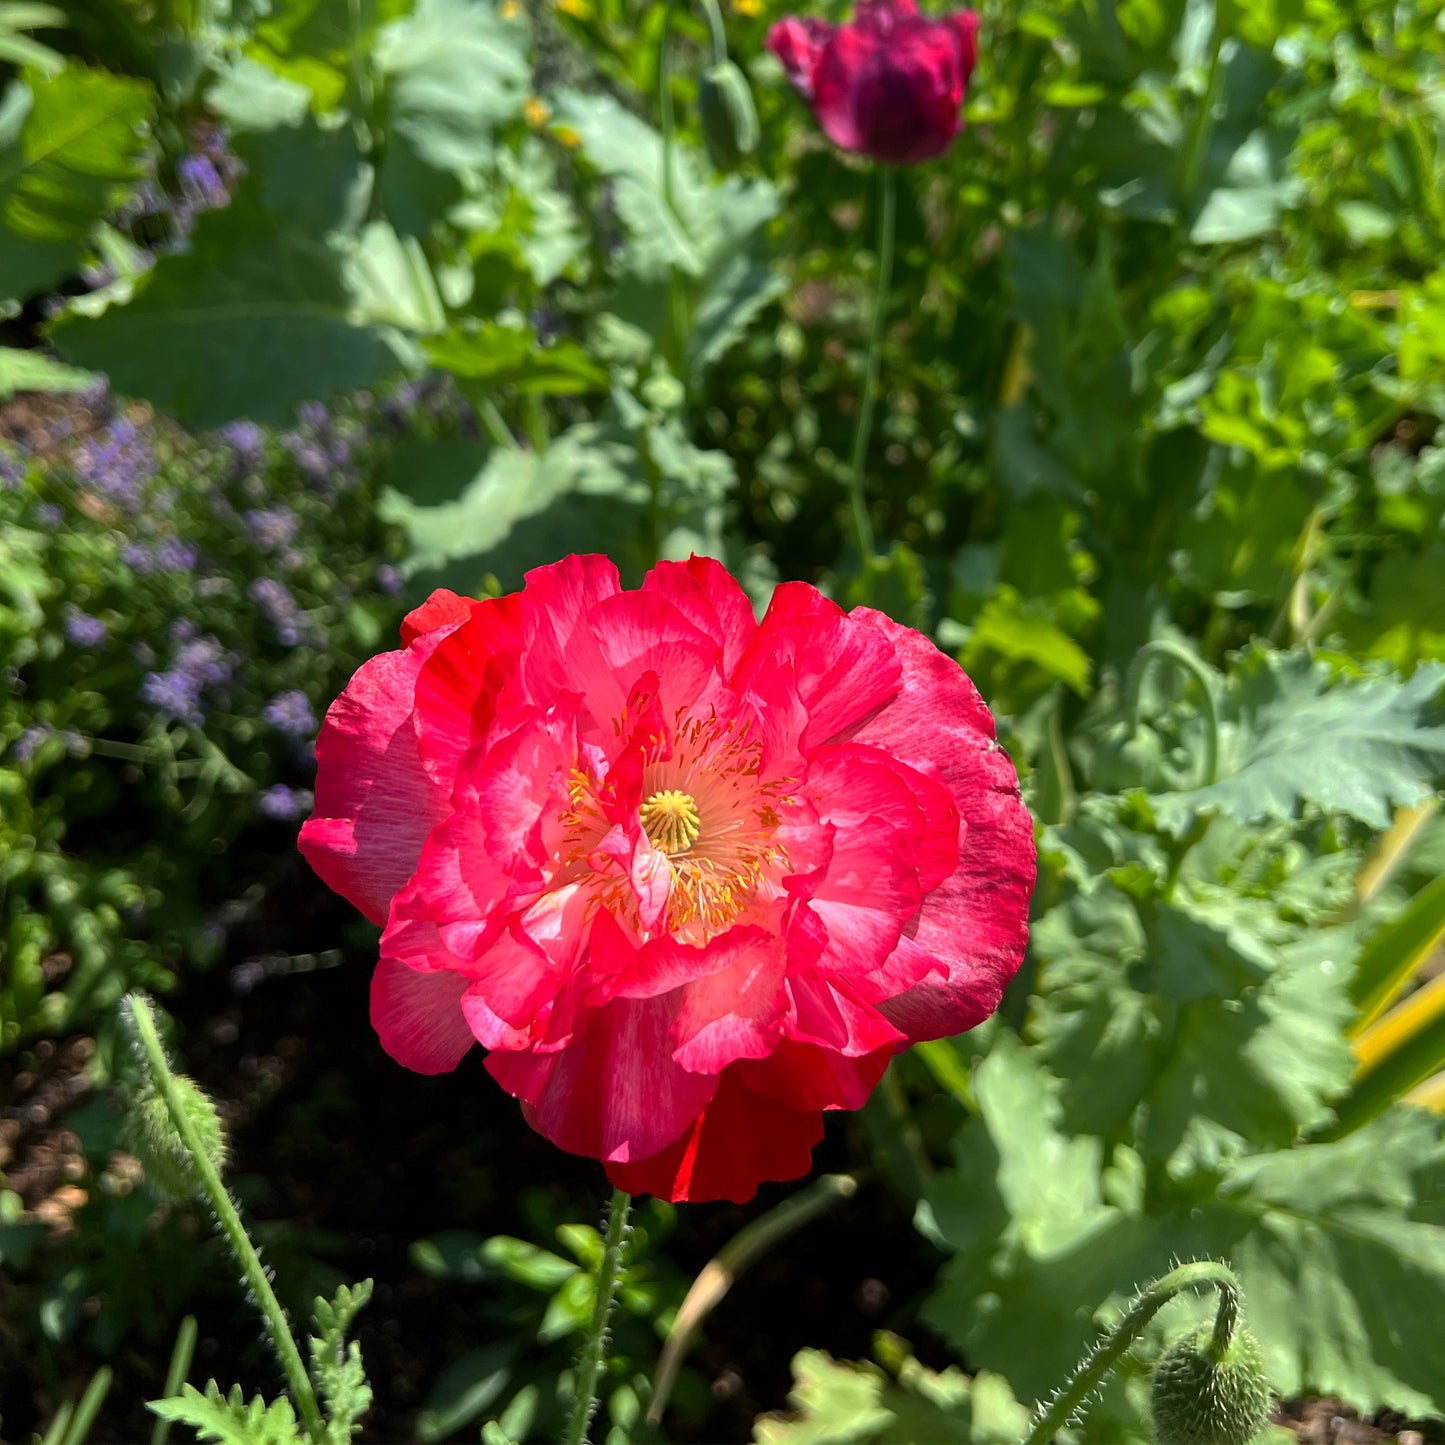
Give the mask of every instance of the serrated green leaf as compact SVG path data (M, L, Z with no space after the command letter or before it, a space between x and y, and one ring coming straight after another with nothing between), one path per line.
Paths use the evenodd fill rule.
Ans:
M342 1285L331 1302L318 1297L314 1308L316 1325L321 1334L310 1339L311 1374L325 1408L328 1445L347 1445L372 1402L372 1392L365 1375L359 1344L345 1341L346 1333L359 1310L370 1300L373 1282L368 1279L353 1287Z
M1155 1188L1129 1202L1111 1203L1081 1221L1071 1239L1053 1238L1048 1249L1029 1249L1011 1235L995 1250L980 1249L972 1235L949 1240L962 1246L925 1308L925 1316L981 1366L1003 1372L1023 1398L1043 1395L1062 1379L1094 1335L1090 1315L1102 1306L1109 1318L1143 1281L1160 1276L1179 1258L1227 1259L1242 1280L1246 1318L1262 1344L1272 1385L1281 1394L1334 1393L1367 1411L1385 1406L1433 1414L1442 1407L1442 1378L1419 1341L1431 1337L1445 1280L1445 1231L1410 1218L1413 1202L1438 1174L1445 1151L1445 1122L1418 1110L1399 1107L1342 1143L1304 1146L1233 1161L1220 1176L1191 1189ZM960 1138L960 1168L938 1182L973 1206L961 1214L971 1232L987 1226L989 1202L998 1193L980 1137L997 1146L1022 1121L985 1109L983 1123L966 1126Z
M1439 724L1439 696L1445 681L1445 666L1423 666L1407 681L1378 676L1332 680L1328 666L1303 653L1274 653L1258 647L1244 654L1229 674L1222 710L1225 727L1218 782L1200 789L1156 795L1151 801L1159 821L1172 829L1186 828L1200 813L1216 810L1243 822L1299 818L1307 806L1347 815L1378 829L1388 826L1395 808L1420 803L1445 769L1445 727Z
M204 1394L186 1383L179 1397L149 1402L149 1409L164 1420L190 1425L201 1440L221 1445L301 1445L302 1440L290 1400L283 1397L268 1406L260 1396L246 1402L239 1386L234 1386L224 1398L212 1379L207 1384Z
M48 76L32 71L27 82L15 81L0 95L0 284L0 297L23 298L52 287L76 265L92 229L117 206L142 173L152 101L150 87L141 81L74 66Z
M837 1362L821 1351L803 1350L792 1360L794 1383L788 1395L790 1413L764 1415L755 1422L754 1439L758 1445L914 1445L922 1440L941 1445L1012 1445L1027 1428L1028 1412L1013 1397L1005 1381L993 1374L971 1379L953 1366L938 1374L910 1358L904 1361L896 1382L872 1364Z

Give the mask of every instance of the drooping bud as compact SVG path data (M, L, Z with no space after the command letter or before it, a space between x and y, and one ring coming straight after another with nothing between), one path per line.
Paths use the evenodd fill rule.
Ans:
M698 108L704 143L713 165L720 171L731 172L756 149L760 135L760 126L748 82L737 65L728 59L709 66L699 81Z
M148 1084L138 1091L132 1101L126 1117L125 1132L128 1148L140 1159L150 1184L162 1195L175 1201L193 1197L204 1187L195 1161L175 1124L161 1091ZM188 1123L218 1174L224 1166L227 1147L220 1115L211 1099L187 1076L177 1074L171 1077Z
M1151 1407L1158 1445L1245 1445L1265 1426L1272 1396L1258 1343L1246 1329L1236 1328L1228 1345L1217 1359L1212 1351L1212 1327L1201 1326L1171 1346L1160 1358L1152 1380Z

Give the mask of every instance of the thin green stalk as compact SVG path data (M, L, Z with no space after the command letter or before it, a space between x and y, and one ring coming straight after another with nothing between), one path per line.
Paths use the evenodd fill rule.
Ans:
M575 1402L564 1445L586 1445L589 1424L597 1407L597 1387L605 1361L609 1319L614 1303L622 1268L622 1258L632 1197L622 1189L615 1189L610 1204L603 1256L598 1271L593 1316L578 1368Z
M1134 658L1126 680L1125 715L1132 727L1137 727L1143 681L1150 665L1156 658L1167 659L1186 671L1198 682L1203 698L1205 719L1207 727L1201 780L1195 786L1205 787L1217 782L1220 726L1212 676L1200 659L1183 647L1167 639L1156 639L1145 644Z
M1217 13L1214 22L1205 92L1196 111L1184 149L1179 172L1179 194L1182 204L1187 208L1199 181L1225 77L1222 55L1225 36Z
M319 1445L326 1440L326 1429L311 1381L282 1308L237 1211L183 1104L160 1042L148 1003L140 994L131 994L127 1000L136 1036L145 1055L156 1087L165 1101L173 1124L193 1161L207 1199L243 1273L244 1280L259 1309L309 1436Z
M857 1193L858 1177L845 1175L825 1175L741 1229L699 1273L678 1310L664 1343L654 1377L653 1394L647 1417L650 1424L659 1425L678 1372L696 1330L727 1293L738 1277L768 1250L843 1200L851 1199Z
M728 58L728 53L725 26L718 0L702 0L702 8L709 27L713 64L723 64Z
M658 74L658 102L661 139L661 188L665 211L673 224L681 231L685 230L675 204L673 159L676 126L672 90L673 26L675 0L666 0L659 43ZM663 324L662 355L675 376L682 378L687 326L684 301L678 281L675 267L669 262L666 279L666 312Z
M1220 1298L1209 1349L1216 1359L1222 1357L1233 1338L1238 1319L1240 1294L1237 1278L1228 1267L1216 1261L1197 1261L1177 1267L1146 1288L1135 1300L1121 1320L1078 1366L1062 1389L1037 1412L1022 1445L1047 1445L1107 1378L1159 1309L1183 1289L1216 1288Z
M177 1335L166 1377L162 1398L168 1399L179 1395L189 1372L197 1337L197 1322L195 1316L187 1315L183 1320ZM166 1445L171 1422L163 1418L158 1418L152 1431L150 1445Z
M101 1366L93 1376L71 1420L63 1438L62 1445L83 1445L113 1381L113 1372L109 1366Z
M867 577L867 565L876 558L875 541L865 499L865 465L872 427L881 357L881 347L892 277L896 223L896 180L893 168L885 165L880 169L880 204L878 242L879 277L872 314L863 393L855 424L848 478L850 510L855 539Z

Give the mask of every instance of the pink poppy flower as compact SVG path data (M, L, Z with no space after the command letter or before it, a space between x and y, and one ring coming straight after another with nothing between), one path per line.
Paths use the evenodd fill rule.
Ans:
M492 1076L522 1102L529 1122L564 1149L600 1159L618 1187L675 1199L750 1198L760 1182L805 1174L827 1110L859 1108L899 1048L973 1027L992 1012L1022 957L1035 861L1032 827L989 713L961 668L920 635L867 608L847 613L800 582L779 587L762 623L726 569L707 558L656 566L638 590L624 590L607 558L574 556L530 573L522 593L476 602L441 590L404 621L403 648L368 661L329 710L319 738L315 813L302 829L301 848L321 877L384 928L371 1012L383 1046L401 1063L427 1074L450 1070L479 1041Z
M836 27L816 18L786 17L771 28L765 44L782 62L791 82L811 106L823 131L842 149L862 153L882 162L908 164L930 159L946 151L959 130L966 86L977 59L978 14L968 9L935 19L920 16L915 0L858 0L854 20Z

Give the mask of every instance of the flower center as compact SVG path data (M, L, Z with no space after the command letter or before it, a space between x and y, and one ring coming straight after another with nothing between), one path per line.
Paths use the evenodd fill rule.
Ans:
M654 792L642 805L638 813L644 830L653 845L670 856L689 852L699 835L702 821L692 794L677 789L664 789Z

